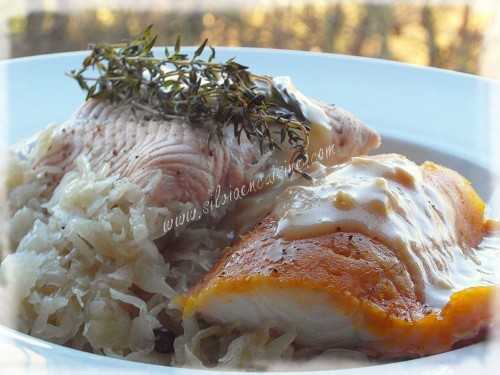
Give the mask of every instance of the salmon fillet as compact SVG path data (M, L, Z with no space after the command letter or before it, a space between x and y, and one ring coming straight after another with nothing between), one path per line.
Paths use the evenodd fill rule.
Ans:
M144 113L133 113L129 107L119 106L93 99L88 101L79 109L71 120L54 130L47 152L34 163L36 169L48 166L58 166L62 171L54 176L54 186L65 173L75 167L75 160L82 154L88 158L92 168L102 168L106 163L110 167L109 174L128 178L143 188L158 176L159 180L155 187L148 195L150 201L157 205L165 205L172 201L200 204L208 199L217 187L241 186L256 172L262 171L264 167L258 145L253 144L243 134L239 145L232 128L225 128L223 144L208 148L208 133L206 129L193 127L180 120L152 120ZM380 138L377 134L345 111L337 107L325 107L331 122L330 138L325 140L337 147L332 163L342 161L351 156L363 154L380 145Z
M495 274L495 263L500 253L500 233L498 225L484 217L484 204L467 181L455 172L430 162L419 166L398 155L380 155L356 159L323 173L316 184L290 189L277 199L281 205L227 251L206 277L185 296L182 302L185 316L200 315L206 320L229 324L240 324L243 329L253 329L267 322L282 332L293 328L297 333L296 344L318 348L339 347L357 348L386 358L420 356L449 350L458 342L475 337L492 320L491 301L497 280ZM397 232L398 224L415 233L407 247L389 235ZM439 229L443 237L425 238L422 228L429 231L432 226ZM309 214L301 226L293 220L303 220L302 214ZM358 221L355 215L357 209L365 210ZM291 226L289 233L281 228L284 222ZM412 204L421 199L427 200L417 208ZM391 230L386 233L384 227L388 222Z

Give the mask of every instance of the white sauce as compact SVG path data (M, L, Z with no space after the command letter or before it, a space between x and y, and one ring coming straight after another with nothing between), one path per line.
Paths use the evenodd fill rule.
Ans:
M433 307L440 308L447 302L451 294L466 287L492 284L496 282L493 259L498 256L500 247L498 241L491 244L486 239L480 251L475 251L460 243L455 230L456 209L453 202L437 188L424 182L421 170L416 164L399 155L384 155L376 157L354 157L351 162L328 168L313 175L314 181L308 185L289 187L277 200L278 204L274 208L274 213L279 219L277 233L287 239L310 237L333 232L337 230L358 232L379 240L395 251L399 259L406 265L426 303Z
M273 77L274 87L281 93L283 98L285 101L290 98L286 104L297 104L305 119L309 121L311 128L309 136L310 138L310 150L315 151L331 144L332 134L332 127L330 118L325 112L325 110L313 100L307 97L298 90L293 84L290 77L286 76Z

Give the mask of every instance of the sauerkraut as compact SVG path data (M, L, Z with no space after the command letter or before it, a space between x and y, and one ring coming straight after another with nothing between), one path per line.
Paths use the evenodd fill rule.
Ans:
M246 368L263 369L277 364L276 360L293 358L295 331L275 333L267 325L254 332L241 331L238 327L225 327L191 319L183 321L176 297L185 292L208 271L232 239L231 233L201 224L177 228L176 232L164 235L164 222L189 206L155 207L148 205L146 198L149 187L142 189L124 178L109 176L106 164L99 170L92 170L84 156L78 159L77 168L67 173L52 192L49 187L52 175L61 172L52 167L33 171L31 160L46 151L51 133L50 128L39 136L36 145L26 153L10 153L5 182L8 198L8 242L2 245L0 272L3 304L10 307L8 314L4 314L2 323L39 338L85 351L138 361L189 367ZM155 352L156 330L162 326L175 335L171 352L163 353Z

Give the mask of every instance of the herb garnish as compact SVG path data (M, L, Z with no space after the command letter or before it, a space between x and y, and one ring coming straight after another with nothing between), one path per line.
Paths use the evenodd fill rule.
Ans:
M303 115L287 105L268 77L251 74L246 67L231 59L223 63L214 62L215 51L206 40L198 47L191 57L181 52L180 36L177 40L173 53L165 48L162 56L155 56L152 51L158 36L153 34L151 24L137 39L117 44L99 44L90 46L91 52L83 61L82 67L69 73L87 93L87 98L97 98L109 100L114 103L128 104L134 109L155 117L167 119L180 118L185 119L194 126L205 126L210 129L209 144L215 135L221 143L223 136L223 129L228 126L232 126L239 143L242 132L253 142L258 141L261 153L279 148L287 140L290 147L294 149L291 162L294 167L297 160L307 160L307 152L310 127ZM202 56L208 48L209 54L205 60ZM97 72L97 76L85 75L90 72Z

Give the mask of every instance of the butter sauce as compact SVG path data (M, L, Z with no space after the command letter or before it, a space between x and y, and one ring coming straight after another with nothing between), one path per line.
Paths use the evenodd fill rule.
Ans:
M317 236L338 231L362 233L385 244L394 251L410 272L420 298L432 307L440 308L446 303L453 292L472 286L495 284L494 259L498 257L500 244L492 239L485 239L481 248L476 251L460 243L455 230L456 210L451 199L438 189L424 181L421 169L403 156L392 154L372 157L354 157L350 162L333 167L324 167L314 173L312 182L290 187L279 196L272 212L278 219L277 234L287 239L293 239Z

